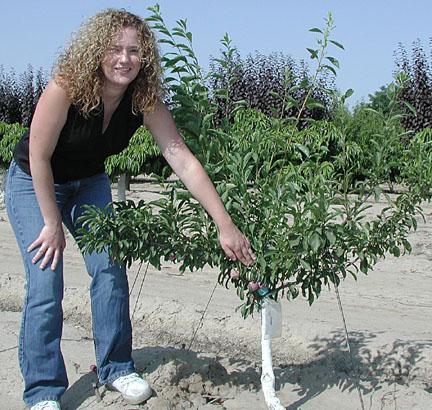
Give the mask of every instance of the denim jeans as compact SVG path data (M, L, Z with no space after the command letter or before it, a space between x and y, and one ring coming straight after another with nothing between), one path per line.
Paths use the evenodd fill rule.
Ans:
M39 269L40 261L35 265L31 261L38 249L28 253L27 248L38 236L44 224L33 187L32 178L28 175L13 161L9 169L6 185L6 203L9 219L15 234L23 259L26 277L26 293L23 309L18 352L21 371L25 382L24 401L29 407L42 400L59 400L68 387L68 381L63 357L60 348L63 320L62 302L63 296L63 259L54 271L48 266L43 270ZM91 279L90 291L94 342L99 381L103 384L112 382L118 377L134 372L135 368L131 357L132 345L132 336L129 312L129 294L125 266L111 262L106 252L84 255L86 267ZM77 218L82 214L82 206L88 204L102 208L112 201L109 180L105 173L90 177L55 185L55 196L64 224L75 238L77 227Z

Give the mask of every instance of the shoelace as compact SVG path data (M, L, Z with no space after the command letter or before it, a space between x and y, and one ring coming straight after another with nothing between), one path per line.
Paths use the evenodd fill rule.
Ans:
M131 383L141 380L137 373L134 373L127 375L120 378L116 383L120 389L124 389L126 390Z
M34 407L33 405L32 410L52 410L53 408L58 409L60 409L58 405L57 404L53 404L53 401L45 401L37 403Z

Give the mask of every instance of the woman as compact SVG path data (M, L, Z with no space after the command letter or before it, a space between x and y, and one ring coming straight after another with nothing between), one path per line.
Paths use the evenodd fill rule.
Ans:
M27 288L19 344L19 361L25 383L24 402L34 410L60 409L59 399L69 385L60 348L63 316L61 304L63 295L62 253L66 245L62 224L75 236L83 205L94 205L103 208L111 201L110 185L103 164L107 156L120 152L126 146L137 128L143 123L147 126L173 170L218 225L221 245L228 257L249 265L255 258L247 239L232 222L204 169L187 148L177 131L170 113L160 100L160 70L157 48L153 34L141 18L122 10L109 9L96 15L83 25L57 63L53 77L39 100L30 129L18 143L8 175L6 194L7 211L23 257L26 272ZM87 270L92 278L90 290L96 358L99 382L119 391L129 403L137 404L146 400L152 394L148 383L137 375L131 356L132 339L129 312L128 287L125 267L111 262L106 253L84 255Z

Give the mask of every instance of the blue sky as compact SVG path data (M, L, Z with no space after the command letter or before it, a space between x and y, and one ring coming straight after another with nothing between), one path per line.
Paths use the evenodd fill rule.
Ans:
M334 50L333 55L339 59L341 67L336 83L341 92L351 87L355 91L350 104L361 100L391 81L395 67L393 55L400 42L410 49L414 40L419 39L429 54L429 42L432 35L432 2L428 0L403 1L399 0L331 0L327 1L311 0L296 1L286 0L219 0L215 1L193 0L160 0L162 15L170 27L174 26L176 19L186 18L190 30L194 36L194 48L202 65L207 67L210 55L217 56L220 48L219 41L226 31L243 56L256 50L266 54L275 51L290 55L296 60L308 59L307 47L315 47L315 34L307 32L310 27L322 27L328 11L332 11L336 26L332 38L345 45L345 51ZM94 0L55 1L51 0L21 0L12 1L2 0L0 32L0 64L7 70L13 68L18 73L24 71L29 62L36 68L43 67L49 71L59 50L84 19L107 7L121 7L143 16L148 16L147 7L156 3L144 0L126 1Z

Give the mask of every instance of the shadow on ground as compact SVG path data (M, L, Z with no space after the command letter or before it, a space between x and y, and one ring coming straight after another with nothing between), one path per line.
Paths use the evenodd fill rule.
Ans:
M369 347L379 335L365 332L351 332L350 337L353 360L352 362L346 347L344 333L335 331L329 338L318 338L308 346L314 357L310 362L302 364L279 363L275 368L276 390L285 389L289 384L291 391L296 393L297 400L286 408L292 410L298 409L308 401L330 388L337 388L341 391L354 391L358 386L363 396L379 391L383 383L391 383L408 385L412 383L427 391L432 392L432 377L430 373L432 354L432 341L397 341L373 349ZM198 403L190 398L200 396L202 405L209 402L220 404L229 399L233 399L241 390L260 391L260 370L255 364L240 358L223 358L178 348L166 347L145 347L134 351L134 358L138 372L145 374L159 396L170 402L173 406ZM62 400L65 410L74 410L95 394L91 383L96 381L94 374L86 374L69 388Z
M296 402L290 404L286 409L293 410L298 409L305 403L328 389L337 387L340 391L351 391L359 389L362 396L370 395L370 399L374 393L382 389L383 384L409 385L413 383L427 391L432 391L432 376L430 372L432 353L432 341L395 341L391 344L387 344L371 349L378 334L363 332L350 332L350 343L353 361L346 346L344 332L333 332L329 338L318 338L308 347L315 353L314 360L304 365L294 366L288 366L275 371L276 380L280 382L275 388L280 389L287 383L295 386L293 390L299 397ZM364 405L368 408L366 399Z

